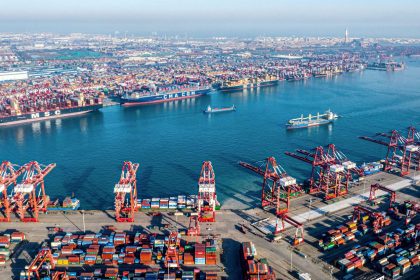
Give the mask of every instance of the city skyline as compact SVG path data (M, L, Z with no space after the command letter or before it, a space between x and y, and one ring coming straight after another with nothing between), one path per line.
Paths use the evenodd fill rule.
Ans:
M212 36L257 36L261 35L272 36L344 36L344 31L348 28L350 37L401 37L420 38L420 24L416 18L420 11L420 4L411 0L395 1L370 1L366 3L362 1L333 1L327 0L314 4L310 1L300 1L296 4L291 1L266 1L262 2L233 0L226 3L222 1L196 1L188 0L176 1L160 0L151 2L126 0L120 1L77 1L59 3L55 1L47 0L37 1L36 5L29 0L19 0L5 4L0 12L0 32L43 32L66 33L76 32L91 33L115 33L116 31L139 35L148 35L154 33L172 35L178 34L201 37Z

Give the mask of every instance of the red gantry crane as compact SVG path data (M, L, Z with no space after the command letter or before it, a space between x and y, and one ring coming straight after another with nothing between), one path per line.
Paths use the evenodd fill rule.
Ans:
M0 222L10 222L10 215L12 210L10 198L8 192L8 187L12 185L16 186L17 178L23 173L24 169L23 167L19 167L15 165L8 161L3 161L0 166L0 196L1 194L0 203L0 208L4 215L5 216L0 218Z
M40 271L43 265L48 264L49 264L49 266L50 270L55 268L55 262L52 255L51 250L48 248L42 248L35 257L29 265L28 268L28 280L31 280L33 276L37 279L41 279Z
M329 149L328 148L329 152L331 155L332 153L335 158L337 163L343 166L347 174L346 177L348 177L348 180L352 180L356 177L362 177L364 176L364 172L361 168L357 167L356 163L351 161L342 151L338 150L334 144L330 144L328 145Z
M43 212L47 212L47 206L49 202L49 198L46 194L44 186L44 177L48 174L55 168L56 164L53 163L46 166L33 161L23 165L23 179L20 184L17 184L14 188L14 192L15 210L22 222L39 222L39 211ZM30 216L26 216L27 212Z
M187 236L199 236L200 234L200 227L198 217L197 215L191 215L189 219L189 225L187 233Z
M291 225L296 228L296 229L293 241L293 245L295 246L303 242L304 241L304 237L303 224L302 224L296 220L290 217L286 214L279 216L276 221L275 235L285 231L285 222L289 223Z
M412 167L419 169L420 150L419 145L420 134L415 127L409 127L408 130L407 137L402 136L397 130L392 130L391 133L378 133L372 137L362 136L358 138L379 144L387 147L387 151L385 159L384 171L390 171L393 165L400 167L400 175L403 176L408 175Z
M415 127L411 126L408 130L407 138L405 138L404 145L402 153L403 153L401 160L401 175L404 176L409 174L411 166L416 170L420 170L420 132L417 131Z
M178 232L171 232L166 243L165 265L165 267L170 268L178 268L180 267L179 262L179 249L180 241Z
M369 215L369 216L371 220L374 233L379 233L383 227L384 225L384 220L385 218L381 213L372 211L364 207L359 205L354 207L353 216L353 221L360 221L362 213Z
M388 171L392 168L392 164L396 164L397 160L397 151L400 145L401 138L400 135L397 130L392 130L390 134L384 133L377 133L374 137L362 136L358 138L365 140L382 145L387 147L387 151L385 159L384 170L384 171Z
M300 186L296 184L296 179L288 175L284 169L279 165L277 163L274 157L270 157L266 159L266 164L263 180L261 198L262 207L264 208L270 206L275 207L275 211L276 215L281 215L287 213L289 209L290 205L291 192L302 192Z
M68 280L70 279L69 276L68 276L66 271L55 271L52 275L52 276L51 280Z
M200 222L216 222L216 217L215 210L217 202L215 175L212 165L210 161L205 161L203 163L198 183L198 218Z
M369 201L373 202L374 203L377 197L376 196L376 192L377 190L381 190L386 192L390 194L390 199L389 208L393 207L396 201L396 192L388 188L377 183L371 185L370 192Z
M288 175L284 168L276 162L275 157L270 157L265 160L257 162L258 166L243 162L239 162L240 165L258 174L262 175L264 179L262 187L261 202L263 208L270 206L275 206L277 214L287 213L290 205L291 194L299 194L303 193L301 186L296 183L296 179ZM282 207L282 202L285 207Z
M305 162L311 164L312 168L311 177L309 180L309 193L312 194L323 192L325 201L346 193L346 187L343 182L344 167L338 164L334 154L330 151L329 146L326 151L323 146L318 146L312 152L300 149L296 150L296 153L289 152L285 152L285 154Z
M137 210L137 182L136 175L139 165L138 163L133 163L129 161L125 161L123 165L121 174L119 182L114 186L115 202L115 214L117 222L134 222L134 217Z

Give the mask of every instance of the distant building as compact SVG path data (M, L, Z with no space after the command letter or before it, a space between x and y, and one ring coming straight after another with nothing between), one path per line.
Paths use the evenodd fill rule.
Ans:
M0 82L3 81L21 80L29 79L28 78L28 72L26 71L20 71L18 72L0 72Z

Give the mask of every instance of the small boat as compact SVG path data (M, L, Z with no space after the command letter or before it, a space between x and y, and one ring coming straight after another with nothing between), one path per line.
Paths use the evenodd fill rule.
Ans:
M219 107L221 108L216 107L212 108L209 104L206 109L205 111L204 109L204 113L212 113L225 112L236 111L236 109L235 105L233 105L229 107Z

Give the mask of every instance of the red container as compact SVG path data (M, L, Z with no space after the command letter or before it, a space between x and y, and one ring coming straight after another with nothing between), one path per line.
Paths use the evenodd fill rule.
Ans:
M101 256L101 257L103 260L112 259L113 254L111 253L103 253Z
M130 264L130 265L134 264L135 258L133 257L126 257L123 259L123 263L126 264Z

